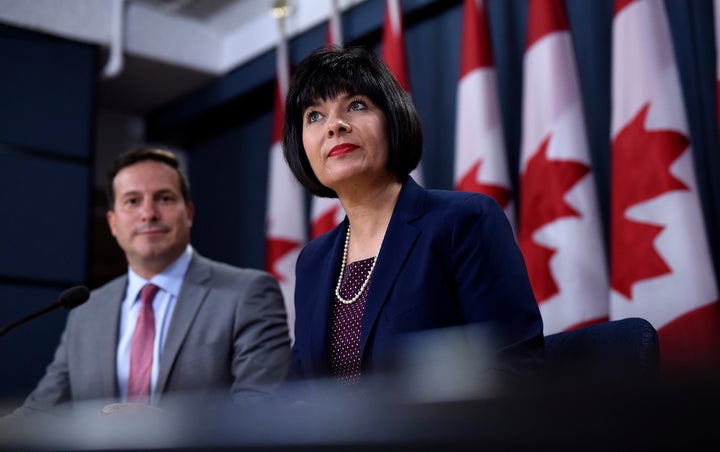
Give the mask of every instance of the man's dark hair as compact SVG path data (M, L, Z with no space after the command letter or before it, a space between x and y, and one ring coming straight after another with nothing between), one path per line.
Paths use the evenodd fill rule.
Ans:
M181 194L186 204L191 202L190 186L187 177L180 167L180 162L176 155L168 150L157 148L141 147L121 154L115 159L107 175L106 193L109 211L114 209L115 196L113 180L122 169L143 161L156 161L167 165L173 168L177 173L179 177Z

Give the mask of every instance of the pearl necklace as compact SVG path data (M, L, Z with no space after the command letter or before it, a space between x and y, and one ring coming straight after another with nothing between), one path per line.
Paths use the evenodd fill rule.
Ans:
M350 299L346 299L341 296L340 291L341 283L343 279L344 269L346 265L349 245L350 233L350 225L348 225L345 241L342 261L340 273L335 290L335 295L339 301L345 304L351 304L358 300L368 285L374 270L377 259L377 255L373 260L372 265L364 281L357 294Z

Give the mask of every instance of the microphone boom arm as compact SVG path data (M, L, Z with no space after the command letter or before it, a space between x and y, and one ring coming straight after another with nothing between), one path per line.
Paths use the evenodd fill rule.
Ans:
M75 286L64 291L60 295L58 300L43 308L0 329L0 337L1 337L13 329L53 310L62 307L68 310L70 310L86 301L89 297L90 293L87 287L81 285L79 286Z

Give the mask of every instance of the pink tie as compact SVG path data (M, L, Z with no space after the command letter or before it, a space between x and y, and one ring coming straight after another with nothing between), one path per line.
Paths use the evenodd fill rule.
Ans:
M152 302L159 288L152 284L147 284L141 290L141 310L137 320L131 344L130 365L127 400L133 402L148 403L149 401L153 355L153 348L155 333L155 327L154 312Z

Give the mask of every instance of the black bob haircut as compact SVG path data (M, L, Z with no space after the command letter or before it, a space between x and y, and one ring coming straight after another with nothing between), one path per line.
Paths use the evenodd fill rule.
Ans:
M339 94L365 95L384 112L387 121L388 141L388 154L387 168L400 182L404 182L421 159L423 143L422 131L418 114L408 95L402 88L387 66L373 51L360 47L350 47L344 48L324 46L315 50L298 65L291 81L286 99L283 138L283 151L285 159L296 178L312 194L323 197L336 198L337 194L318 180L311 167L304 148L302 138L304 114L306 108L322 100L332 99Z

